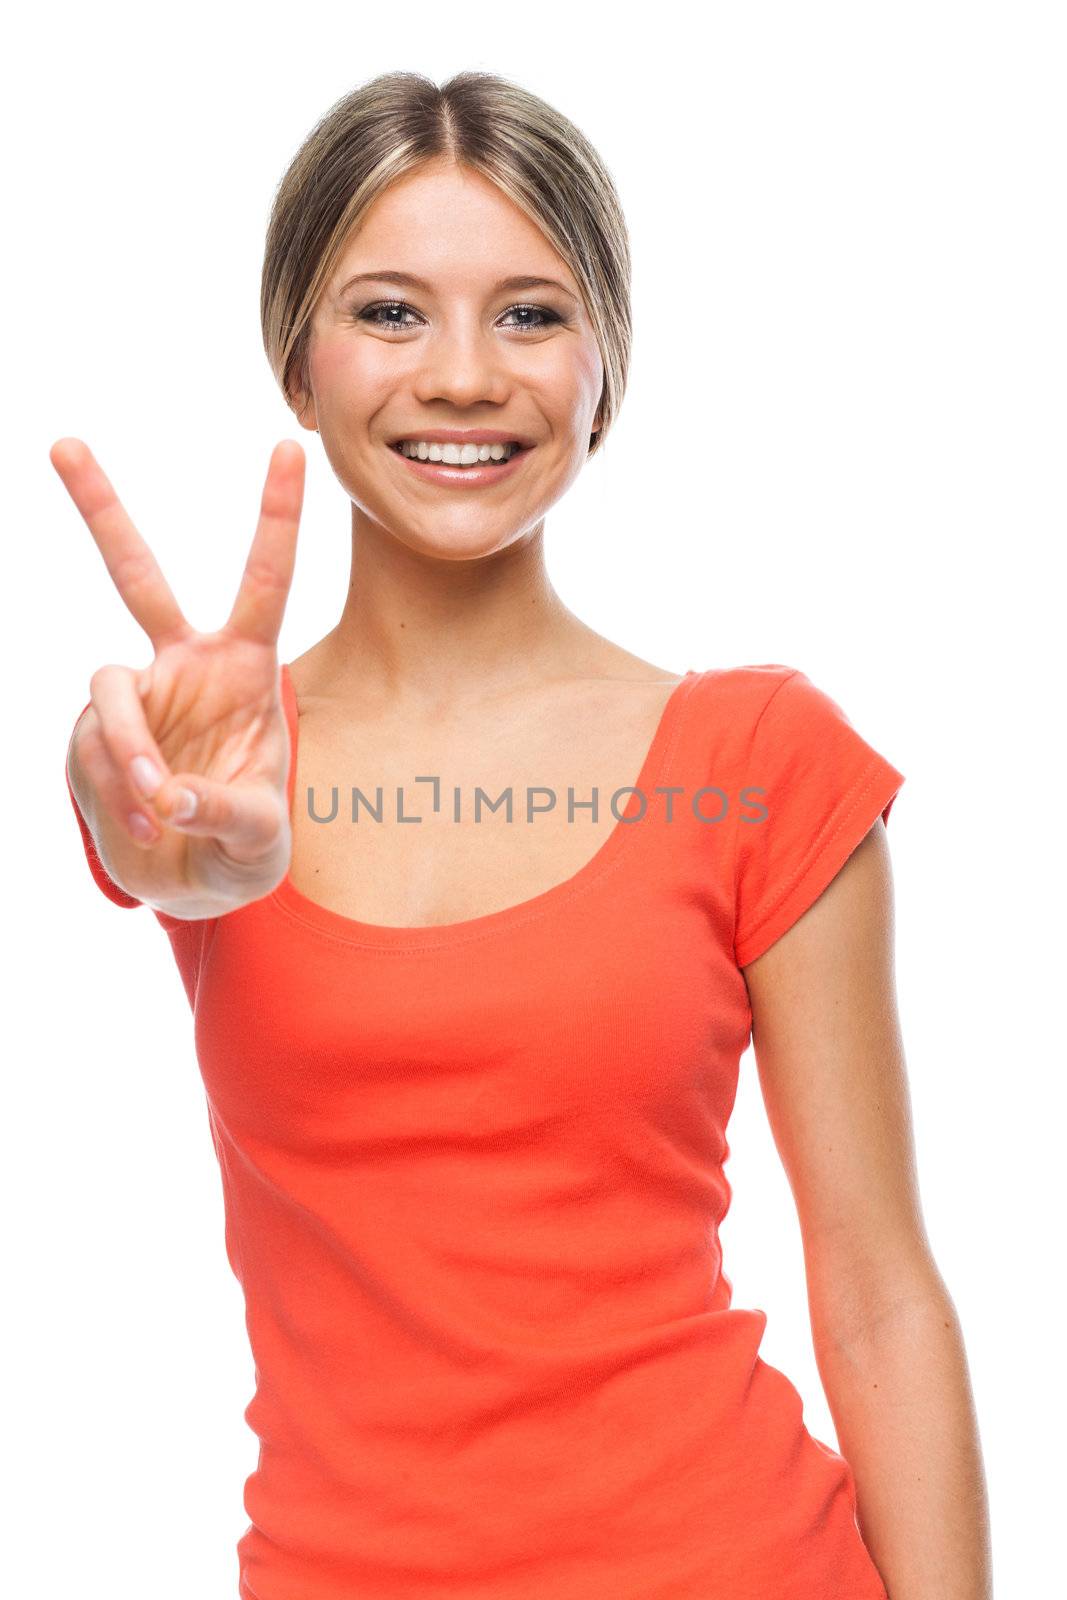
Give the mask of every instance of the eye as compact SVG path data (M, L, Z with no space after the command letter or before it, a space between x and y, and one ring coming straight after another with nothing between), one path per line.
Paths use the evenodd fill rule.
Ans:
M510 316L516 313L529 313L536 317L545 319L539 322L522 322L515 325L520 328L536 329L556 323L562 320L557 313L548 308L534 305L519 305L511 308L504 315Z
M377 303L367 307L357 313L357 319L365 321L379 327L402 329L408 325L399 321L385 320L381 318L380 313L403 312L413 310L406 303L397 301Z
M398 314L411 313L415 318L419 315L404 301L385 301L369 305L356 313L356 319L380 328L402 331L412 326L412 323L396 319ZM502 316L510 317L520 313L524 319L530 317L540 320L522 320L511 325L520 331L537 330L563 320L559 314L547 307L525 304L510 307Z

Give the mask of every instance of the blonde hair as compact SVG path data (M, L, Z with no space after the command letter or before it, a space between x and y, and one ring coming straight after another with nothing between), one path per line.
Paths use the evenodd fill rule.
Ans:
M599 430L590 435L589 456L601 446L621 405L630 361L632 331L630 301L631 260L626 225L612 178L592 145L568 119L537 96L497 74L463 71L439 87L421 74L396 70L375 78L336 101L303 142L275 191L266 237L261 282L261 324L266 355L288 404L311 393L307 364L312 316L320 294L337 266L347 240L375 199L395 180L436 157L446 156L490 179L537 224L573 273L594 330L604 367Z

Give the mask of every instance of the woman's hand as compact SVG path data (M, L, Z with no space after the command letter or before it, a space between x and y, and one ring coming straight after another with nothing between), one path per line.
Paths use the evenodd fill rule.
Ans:
M107 869L127 892L177 916L193 917L233 910L270 892L286 873L292 849L287 794L289 735L281 699L276 644L292 579L304 483L305 452L294 440L282 440L271 455L256 532L228 622L216 633L199 633L187 622L147 544L137 531L88 447L77 439L60 439L51 448L50 459L87 524L126 607L149 635L156 657L144 670L115 665L100 667L90 679L91 704L77 724L67 758L71 784ZM180 806L184 794L195 796L195 810L187 817Z

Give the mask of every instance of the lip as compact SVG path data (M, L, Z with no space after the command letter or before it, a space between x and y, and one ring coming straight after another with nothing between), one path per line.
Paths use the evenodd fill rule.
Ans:
M464 444L469 442L500 443L504 444L514 442L525 448L532 448L537 441L521 433L490 429L452 429L430 428L419 431L413 431L401 436L396 436L388 441L391 446L406 442L449 443Z
M506 480L517 471L528 456L533 453L533 446L517 449L507 461L499 464L486 463L480 466L460 467L440 462L424 461L406 456L394 445L387 448L405 469L428 482L441 486L476 489ZM502 436L498 441L484 433L476 436L486 443L505 442L514 439L513 435ZM464 442L438 438L433 433L416 436L428 442Z

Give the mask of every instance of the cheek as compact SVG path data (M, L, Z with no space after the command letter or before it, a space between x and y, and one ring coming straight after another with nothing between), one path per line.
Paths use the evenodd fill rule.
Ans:
M600 400L603 388L605 373L603 362L598 346L594 343L583 352L581 367L583 382L583 393L589 407L596 407Z
M342 411L350 417L355 406L360 412L373 410L378 391L385 386L388 377L387 368L374 341L351 341L339 340L320 340L314 349L310 364L311 378L318 408L327 414Z
M561 349L559 363L552 376L553 388L560 406L572 419L575 426L584 425L584 420L599 401L603 384L603 365L597 346L593 344L577 348Z

